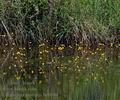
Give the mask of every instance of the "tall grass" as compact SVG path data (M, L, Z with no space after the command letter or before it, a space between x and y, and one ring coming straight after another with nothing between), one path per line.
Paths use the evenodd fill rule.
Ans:
M15 0L9 1L1 0L0 3L0 15L1 21L3 21L14 39L18 44L22 44L23 42L32 40L33 41L40 41L46 39L52 40L53 42L58 43L62 41L66 41L70 42L71 36L74 41L81 41L86 43L87 44L92 42L90 41L104 41L108 40L114 42L115 38L119 39L118 38L120 22L120 1L118 0L88 0L38 0L29 0L31 1L25 0ZM0 28L1 26L1 32L0 34L6 34L6 33L4 29L1 23Z

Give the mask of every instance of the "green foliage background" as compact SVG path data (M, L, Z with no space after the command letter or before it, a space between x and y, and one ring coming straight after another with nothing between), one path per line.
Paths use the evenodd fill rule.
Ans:
M93 38L101 40L106 40L110 39L110 34L114 35L115 37L115 34L119 34L117 30L119 30L120 22L120 1L118 0L0 0L0 17L2 21L4 21L5 25L7 26L10 33L15 33L15 37L20 41L24 40L25 41L30 38L33 40L42 40L48 38L52 39L51 40L55 39L59 41L60 40L64 37L64 38L69 39L70 35L76 39L81 39L81 40L90 42L90 39L94 39ZM113 37L111 41L114 41Z

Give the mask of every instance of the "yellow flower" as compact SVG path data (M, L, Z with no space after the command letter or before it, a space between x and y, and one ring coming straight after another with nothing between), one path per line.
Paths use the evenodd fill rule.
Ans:
M43 82L40 80L39 83L40 84Z
M95 76L94 79L95 80L98 78Z
M104 80L102 78L102 83L104 83Z
M110 43L110 46L113 47L113 43Z
M17 59L17 57L14 58Z
M22 62L21 58L20 61L21 62Z
M31 73L33 74L34 72L32 69Z
M19 55L21 53L19 51L15 54Z
M72 48L71 44L70 46L69 44L69 48Z
M39 47L45 46L45 44L43 43L38 45L40 46Z
M3 75L4 75L8 74L4 72Z
M54 50L53 46L51 49L52 50Z
M45 63L42 63L42 65L45 65Z
M105 56L104 52L103 54L102 52L101 56Z
M21 68L23 68L22 64L20 67Z
M78 50L82 50L82 47L78 47Z
M42 58L43 57L40 57L40 61Z
M89 60L89 58L86 58L86 60Z
M16 43L12 43L13 47L15 44Z
M105 45L103 43L99 43L100 47L101 46Z
M16 76L16 80L20 80L20 76Z
M42 54L41 50L39 53Z
M78 73L79 72L82 70L78 69Z
M3 50L3 52L6 52L6 50Z
M91 54L93 55L96 54L92 52Z
M26 64L29 62L25 61L25 65Z
M8 68L11 69L11 67Z
M46 50L44 51L47 53L50 51Z
M64 47L58 47L58 50L62 51L63 49L64 51Z

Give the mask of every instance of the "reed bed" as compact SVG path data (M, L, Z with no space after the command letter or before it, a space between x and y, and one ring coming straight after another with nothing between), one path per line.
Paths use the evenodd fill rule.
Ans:
M120 31L119 27L120 19L120 1L118 0L91 0L93 1L87 0L38 0L29 0L31 1L25 0L15 0L9 1L1 0L0 3L0 18L1 22L0 27L0 39L2 34L3 35L7 38L3 38L7 41L12 37L14 42L18 45L25 43L26 41L30 41L34 43L39 42L45 40L49 40L50 44L58 44L60 43L69 44L71 40L75 42L81 42L85 44L86 45L95 45L99 42L102 42L106 44L110 42L114 43L118 43L120 41L119 38Z

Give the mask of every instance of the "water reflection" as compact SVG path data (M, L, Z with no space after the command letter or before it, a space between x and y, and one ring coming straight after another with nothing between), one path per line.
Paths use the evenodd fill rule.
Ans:
M51 94L51 98L58 100L73 100L108 100L119 100L120 98L119 93L120 95L120 77L119 79L120 71L120 56L119 49L120 51L119 45L113 48L111 47L105 47L104 45L100 45L94 50L79 45L66 47L63 45L56 46L52 47L47 46L47 45L43 43L35 47L34 45L34 47L30 45L26 47L18 47L14 46L10 47L4 46L0 48L0 59L1 71L0 75L1 79L1 87L4 86L8 89L10 81L21 83L16 85L12 84L15 89L23 88L23 86L25 90L27 86L29 91L31 91L33 87L36 91L31 94L41 94L35 96L42 98L46 100L49 99L50 92ZM28 84L24 85L24 82L28 83L29 82L34 83L34 85L33 85ZM21 91L24 95L25 91ZM3 90L5 89L1 89L1 91ZM6 93L6 89L4 92ZM47 96L44 95L47 94ZM16 93L15 91L14 94ZM22 97L24 96L19 96Z

